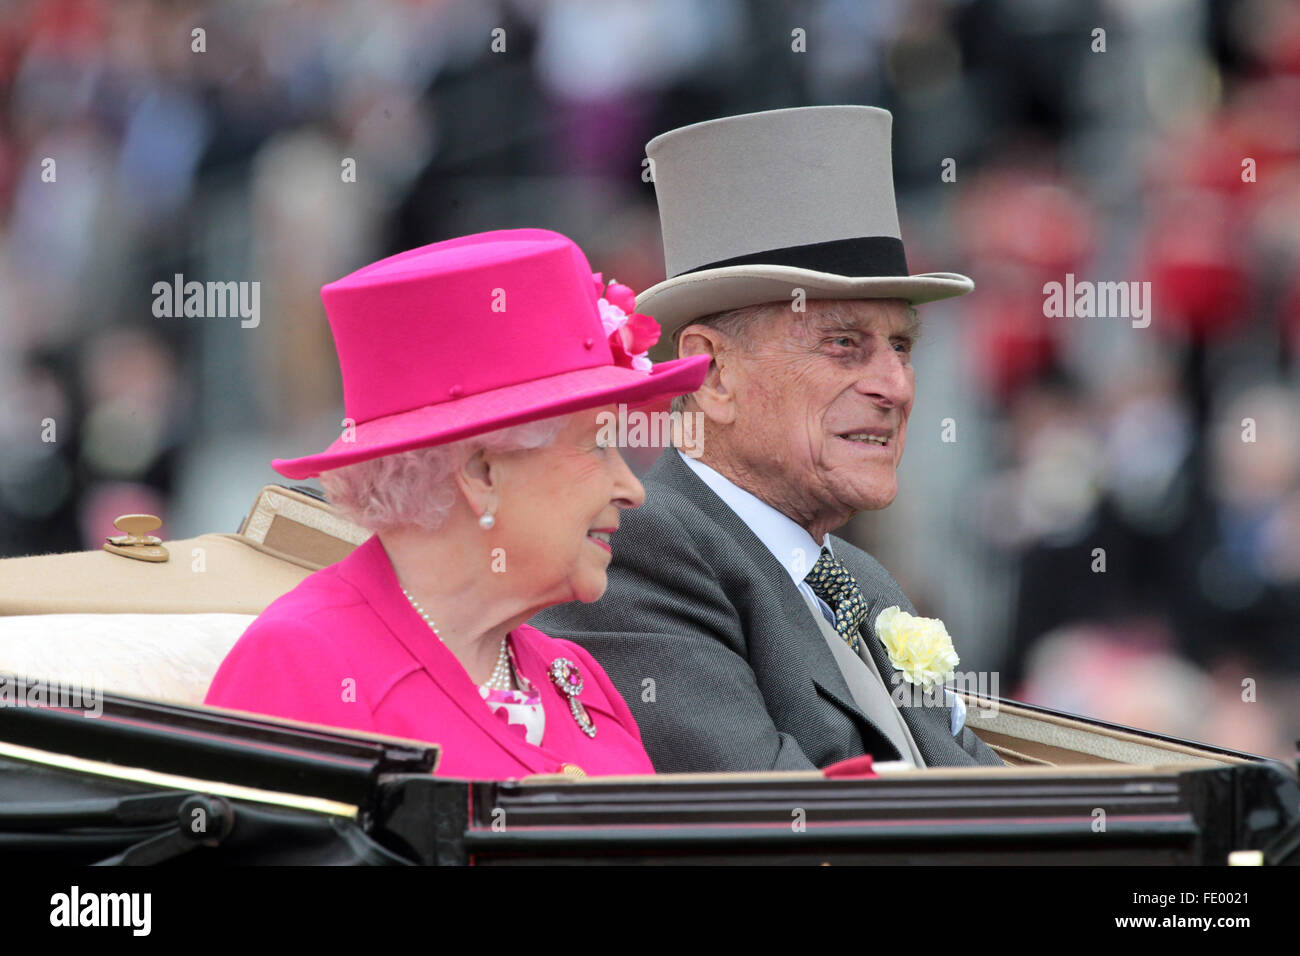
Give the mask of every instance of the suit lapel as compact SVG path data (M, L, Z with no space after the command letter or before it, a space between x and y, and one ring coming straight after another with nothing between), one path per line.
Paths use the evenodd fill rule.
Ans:
M684 464L675 449L667 449L646 476L647 483L658 482L693 502L715 521L720 532L727 535L757 562L777 594L794 633L790 637L805 657L811 678L823 694L879 732L878 728L853 702L846 683L827 645L816 633L816 623L786 571L748 527ZM942 707L914 705L910 695L894 695L892 676L896 671L876 633L873 622L880 611L896 601L892 594L882 591L875 571L858 559L859 550L846 543L840 548L836 537L836 553L848 567L868 600L869 615L862 628L864 643L927 764L950 763L953 752L962 753L951 734L949 709ZM900 606L911 614L915 611L910 602Z
M790 641L796 642L813 682L821 692L887 740L892 739L857 706L837 661L821 634L820 627L789 574L750 528L705 484L682 462L676 449L668 448L646 475L647 482L657 482L673 489L698 505L738 547L755 560L779 601L783 615L791 624Z
M949 710L945 707L927 706L912 696L910 684L901 690L893 675L898 672L875 629L875 621L880 612L895 602L871 585L872 577L868 570L858 561L853 547L836 548L836 554L849 569L861 588L868 605L868 613L861 627L862 645L870 654L892 698L923 754L932 752L928 744L937 736L951 740ZM914 611L910 604L902 610Z

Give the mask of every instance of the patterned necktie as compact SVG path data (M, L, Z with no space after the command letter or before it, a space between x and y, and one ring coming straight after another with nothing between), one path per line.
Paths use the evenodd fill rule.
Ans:
M805 579L816 595L832 609L835 619L835 629L854 652L858 651L860 626L868 611L867 603L860 588L846 567L826 549L822 549L819 557Z

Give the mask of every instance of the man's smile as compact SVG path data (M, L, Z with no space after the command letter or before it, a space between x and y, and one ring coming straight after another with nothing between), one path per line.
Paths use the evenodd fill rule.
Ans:
M872 453L878 450L892 450L894 442L893 431L887 428L865 428L849 432L837 433L835 437L840 440L859 446L862 450Z

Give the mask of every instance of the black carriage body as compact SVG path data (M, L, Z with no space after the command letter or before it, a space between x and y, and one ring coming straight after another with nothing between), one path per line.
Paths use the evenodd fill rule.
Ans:
M437 746L105 694L101 717L41 706L0 709L0 843L8 860L196 866L237 863L426 864L919 864L1224 864L1232 852L1254 851L1258 863L1300 863L1300 790L1294 769L1279 762L1216 748L1196 747L1235 759L1224 765L1149 767L1127 765L937 769L844 780L801 773L675 775L581 780L538 778L514 782L463 781L436 777ZM1120 728L1156 741L1187 742Z

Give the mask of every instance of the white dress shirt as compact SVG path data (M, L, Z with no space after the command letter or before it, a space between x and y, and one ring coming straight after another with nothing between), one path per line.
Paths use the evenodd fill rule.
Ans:
M768 549L789 574L798 589L817 603L826 619L834 626L834 612L813 590L805 579L824 546L834 557L830 537L826 535L822 544L817 543L810 533L790 518L738 486L709 466L692 457L684 455L678 450L684 464L726 504ZM948 691L944 694L952 706L950 727L953 735L958 734L965 722L966 710L964 702Z

